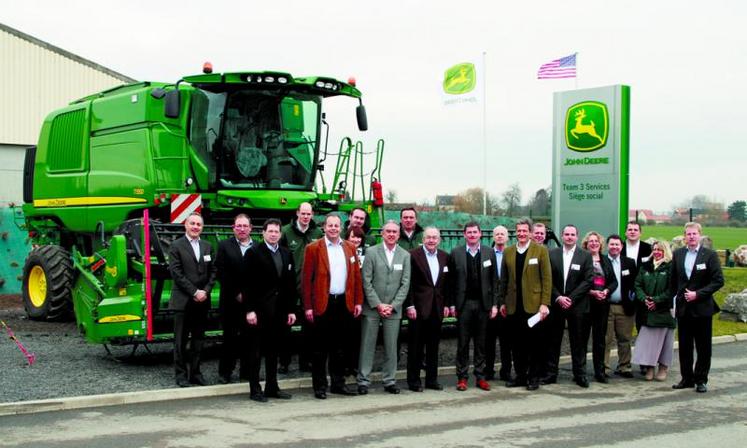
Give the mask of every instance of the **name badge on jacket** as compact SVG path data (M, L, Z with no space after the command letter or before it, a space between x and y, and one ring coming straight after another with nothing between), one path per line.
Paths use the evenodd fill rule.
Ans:
M538 259L536 258L531 258L528 260L528 264L531 265L537 265L538 263Z
M704 270L706 269L706 265L705 263L701 263L696 265L696 270Z
M571 264L571 270L578 271L580 271L580 265L578 264Z
M443 272L446 273L450 272L449 271L448 266L444 266L443 268Z
M628 276L630 273L628 269L624 269L626 270L622 270L621 273L622 276Z
M210 262L211 260L211 256L209 255L204 255L203 259L205 263L206 262Z
M355 263L355 256L351 256L350 259L350 263L353 264Z
M492 264L491 260L485 260L483 263L484 268L485 267L489 267L493 265Z
M394 264L393 266L393 270L396 271L402 271L403 269L403 265L401 264Z

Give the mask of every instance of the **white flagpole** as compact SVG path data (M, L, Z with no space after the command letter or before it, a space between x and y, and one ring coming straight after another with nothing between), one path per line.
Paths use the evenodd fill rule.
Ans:
M487 165L487 153L486 130L486 98L487 100L486 92L487 88L486 67L486 52L483 50L482 55L483 80L482 78L483 92L483 121L482 119L483 160L483 215L487 215L487 174L488 170Z
M579 65L578 60L579 62L578 55L578 51L576 54L576 75L574 78L575 86L575 90L578 90L578 83L579 69Z

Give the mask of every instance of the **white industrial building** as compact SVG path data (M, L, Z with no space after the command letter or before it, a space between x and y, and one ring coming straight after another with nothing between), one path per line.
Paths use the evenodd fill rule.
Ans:
M22 200L23 170L25 148L36 145L43 120L48 113L73 101L96 92L126 83L135 82L130 78L0 23L0 63L4 69L0 71L0 205L10 203L20 204Z

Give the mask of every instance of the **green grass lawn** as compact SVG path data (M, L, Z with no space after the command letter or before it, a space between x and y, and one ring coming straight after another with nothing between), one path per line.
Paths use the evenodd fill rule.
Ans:
M716 293L715 298L720 307L728 294L742 291L747 288L747 268L723 268L725 283L724 287L720 291ZM723 321L719 319L719 314L714 316L713 325L713 336L737 334L735 333L747 333L747 323Z
M721 227L704 227L702 233L709 236L713 240L715 249L728 249L732 251L740 245L747 244L747 228ZM653 237L669 241L676 236L683 235L684 230L684 226L650 225L652 226L644 226L642 239Z

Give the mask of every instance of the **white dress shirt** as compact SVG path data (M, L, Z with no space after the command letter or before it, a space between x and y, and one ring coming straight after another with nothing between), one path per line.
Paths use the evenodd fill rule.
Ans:
M564 245L563 250L563 269L564 273L563 282L563 293L565 294L566 283L571 266L573 256L575 252L576 246L574 245L572 249L567 250Z
M340 240L335 244L328 240L325 235L325 242L327 250L329 262L330 280L330 294L344 294L346 285L347 273L347 262L343 248L342 240Z
M200 252L199 237L194 239L187 237L188 241L189 241L195 256L196 259L199 263L200 259Z
M394 248L390 250L386 245L384 245L385 253L389 268L390 267L392 267L393 260L395 251L398 246L395 243Z
M423 245L423 249L426 255L426 259L428 263L432 279L434 285L436 284L440 268L438 260L438 254L437 250L432 253L430 252Z

